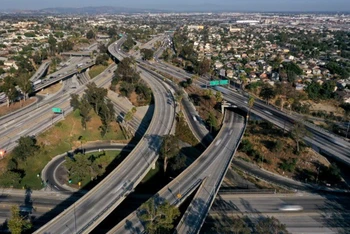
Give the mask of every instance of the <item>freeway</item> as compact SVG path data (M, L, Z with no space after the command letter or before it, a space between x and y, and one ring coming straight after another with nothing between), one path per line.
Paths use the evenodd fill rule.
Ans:
M54 123L64 118L64 115L53 115L51 109L55 107L61 108L65 114L69 113L72 109L69 102L70 94L75 93L82 93L86 86L82 86L75 89L70 89L66 87L62 88L59 92L48 99L31 106L5 116L0 118L0 147L8 151L12 150L17 145L16 140L25 135L35 135L50 127ZM90 82L94 82L99 86L103 86L111 81L112 74L104 71L103 73L90 81ZM110 69L114 69L116 65L112 65Z
M225 120L223 127L224 129L219 132L224 134L222 135L218 135L213 143L215 147L210 153L212 162L212 164L206 167L207 169L206 176L203 182L181 220L176 229L178 233L198 233L213 202L216 196L234 155L239 145L244 133L246 124L243 117L235 113L231 113L228 109L225 114L231 117ZM217 148L221 148L218 152ZM230 126L225 128L225 125Z
M245 125L243 117L231 111L226 111L225 118L222 128L214 141L194 163L193 163L183 172L170 183L157 193L156 197L157 201L167 200L172 204L179 205L203 182L202 187L206 182L211 187L211 183L206 181L217 181L222 179L231 159L237 147ZM135 211L112 229L109 233L126 233L130 230L142 230L143 226L137 216L137 212ZM210 188L206 193L207 194L213 195ZM206 185L203 186L207 189ZM199 218L201 216L197 214ZM215 198L215 193L213 198ZM206 213L204 215L205 218Z
M247 194L243 195L219 195L215 201L209 214L207 222L214 221L224 226L228 225L227 218L238 216L247 216L255 223L260 217L272 216L280 220L280 222L286 224L287 230L293 233L349 233L350 229L350 206L348 202L348 196L319 195L303 193L296 194L276 194L264 195L260 194L251 195ZM279 209L284 205L298 205L304 209L300 211L283 211Z
M311 136L306 136L305 140L316 149L345 163L350 165L350 149L350 144L344 140L308 122L304 121L305 124L308 130L311 134ZM297 121L303 121L299 116L290 115L271 106L260 100L256 99L253 107L251 111L254 114L278 126L287 130L290 130L293 124ZM235 91L229 88L219 87L214 88L223 93L223 98L243 108L247 108L248 98L243 94ZM157 63L155 64L148 64L148 66L157 70L164 72L182 80L186 78L191 78L192 75L180 69L164 63ZM208 81L202 78L194 83L197 83L201 87L205 87Z
M124 161L102 181L73 205L67 209L54 219L37 231L36 233L70 233L72 229L77 233L88 233L106 217L114 208L118 206L133 189L142 179L154 164L158 156L158 152L161 142L161 136L170 133L173 127L175 119L175 112L174 108L165 102L169 96L169 92L162 83L147 73L141 70L141 76L148 84L151 88L153 92L155 103L154 115L145 135ZM77 217L74 219L71 217Z

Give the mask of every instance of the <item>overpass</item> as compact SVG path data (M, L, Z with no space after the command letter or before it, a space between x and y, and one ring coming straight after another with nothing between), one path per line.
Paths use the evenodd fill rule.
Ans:
M89 57L91 56L91 52L89 51L82 51L80 52L62 52L61 55L63 56L78 57Z
M41 64L41 65L35 73L30 79L31 82L33 82L39 79L44 76L44 75L48 68L51 62L49 61L47 61Z
M141 75L149 85L153 92L155 102L154 115L145 135L124 161L101 182L79 200L35 233L89 233L122 202L125 198L142 179L153 165L157 159L158 155L158 151L161 143L161 135L169 134L175 123L175 111L174 107L167 104L167 98L170 92L161 82L144 72Z
M79 73L84 70L90 67L94 66L95 62L89 62L87 63L86 63L80 67L62 74L57 72L56 71L55 75L51 74L48 76L51 78L43 79L41 82L41 83L34 85L33 90L33 92L37 92L51 85L60 81L68 78L72 76L77 73Z
M224 119L224 123L219 133L212 143L195 162L194 162L183 172L161 190L152 198L156 203L160 203L166 200L171 204L178 206L184 202L189 195L199 187L200 187L189 208L184 217L191 217L191 221L194 218L194 222L188 223L186 218L182 218L184 226L181 225L177 228L181 231L178 233L196 233L200 228L214 200L223 179L229 166L233 156L239 144L245 128L245 119L242 115L235 113L231 110L227 110ZM138 217L138 213L143 211L139 209L131 214L112 229L109 233L127 233L131 230L140 230L140 234L144 228Z

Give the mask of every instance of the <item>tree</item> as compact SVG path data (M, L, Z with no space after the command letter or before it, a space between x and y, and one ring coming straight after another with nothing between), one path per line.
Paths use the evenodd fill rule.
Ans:
M296 142L297 149L296 147L297 152L301 151L300 150L300 146L299 145L301 140L306 136L307 132L307 131L304 124L301 122L297 122L297 124L296 122L292 128L291 133L291 134L293 138Z
M256 233L259 234L286 234L290 233L286 230L286 226L285 224L281 224L276 218L272 217L269 217L258 220L260 221L256 224L255 229Z
M13 78L8 76L9 77L5 77L4 80L3 84L1 88L3 90L7 97L7 106L9 107L11 103L15 101L18 96L18 92L15 85L15 80L14 82Z
M20 184L23 177L24 176L20 174L22 173L18 173L16 169L11 169L8 165L8 171L7 171L1 175L0 180L0 184L3 186L8 187L12 186L16 188L16 187L20 187Z
M130 35L128 35L127 40L123 43L123 47L127 52L133 48L135 44L135 42Z
M173 227L173 223L176 218L179 217L180 213L179 209L175 205L170 205L168 201L164 201L162 204L157 203L154 199L150 199L150 200L143 204L140 209L140 218L143 223L145 223L145 228L148 233L152 234L171 230Z
M134 91L134 87L133 84L131 84L126 82L122 82L120 85L119 90L122 95L128 97L130 97L131 93Z
M261 90L260 95L259 93L260 97L261 97L266 100L267 104L268 104L270 99L275 97L276 94L273 88L269 85L265 85Z
M116 69L114 74L115 76L113 77L112 84L116 84L121 81L124 81L128 83L134 84L138 82L140 78L140 74L137 71L135 65L136 63L134 59L129 57L126 57L119 63L117 69Z
M50 34L49 37L48 41L49 45L49 50L50 48L51 55L54 55L56 51L57 40L56 40L52 34Z
M173 135L166 135L162 137L162 143L160 151L160 155L163 160L163 169L164 173L166 173L168 164L170 159L174 158L179 155L179 150L180 152L179 145L179 140Z
M117 33L116 29L114 28L116 27L109 27L107 33L110 37L112 37L116 35Z
M72 106L74 111L80 108L81 107L79 99L79 95L77 94L71 94L70 97L71 97L70 102L71 108Z
M95 83L90 83L86 85L87 89L85 91L85 96L88 101L88 102L94 109L96 114L99 114L99 110L101 107L101 106L105 104L105 98L107 95L107 89L100 87L102 88L97 87Z
M203 75L205 75L210 72L211 64L210 60L205 58L200 62L198 70L198 74L202 76Z
M154 55L154 51L152 49L148 49L144 48L140 50L141 53L144 60L150 60L152 59Z
M95 33L91 30L89 30L86 35L87 40L88 39L92 39L95 38Z
M8 222L8 227L11 233L14 234L20 234L23 232L32 228L32 225L29 220L25 219L20 215L20 211L18 207L19 206L12 206L11 209L11 217Z
M180 113L182 110L182 102L184 91L183 93L182 89L180 89L176 91L175 95L175 99L178 104L180 108Z
M307 93L310 99L317 100L320 98L321 85L319 83L315 82L311 82L306 88L305 90Z
M102 122L102 126L100 127L101 131L101 136L104 137L107 132L108 132L110 128L110 124L114 119L115 121L115 112L113 104L110 100L106 100L108 101L102 105L98 114L100 117Z
M222 95L222 93L220 91L216 91L215 96L215 98L217 102L221 102L223 100Z
M84 130L86 130L87 122L89 122L91 118L90 113L92 107L91 106L87 99L88 98L82 98L82 99L79 106L80 113L81 119L81 123Z
M208 117L207 122L209 124L210 128L210 132L212 132L212 131L213 126L215 130L217 127L217 120L215 116L212 112L210 112Z
M254 97L250 95L249 97L248 104L249 109L248 114L248 118L250 115L251 110L254 105L255 99Z
M32 156L38 151L40 147L36 144L37 142L35 138L36 137L25 136L21 136L18 141L17 140L18 144L13 150L13 157L15 160L19 160L24 161L28 158Z
M74 155L74 157L66 157L65 164L64 164L69 173L70 178L75 178L76 182L83 181L91 177L91 169L92 163L89 159L89 158L84 155L79 153L79 154Z
M32 84L28 75L26 74L20 74L17 79L17 83L19 87L23 93L24 99L25 101L28 97L28 94L32 92L33 91Z

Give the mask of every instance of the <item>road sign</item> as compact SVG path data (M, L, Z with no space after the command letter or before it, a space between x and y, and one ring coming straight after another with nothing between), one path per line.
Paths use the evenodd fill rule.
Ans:
M212 80L214 81L210 81L209 84L211 86L226 85L230 84L229 83L229 80Z
M214 80L209 82L210 86L216 86L220 84L219 80Z
M219 83L219 85L228 85L229 84L229 80L220 80Z
M58 108L52 108L52 112L57 113L62 113L62 109Z

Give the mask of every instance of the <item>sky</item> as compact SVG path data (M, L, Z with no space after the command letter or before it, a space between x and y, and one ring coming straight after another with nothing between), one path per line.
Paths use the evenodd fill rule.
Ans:
M201 11L219 10L236 11L350 11L350 0L174 0L171 1L167 0L90 0L0 0L0 9L17 9L26 10L41 9L51 7L75 7L98 6L110 6L136 8L152 9L175 10L190 10L192 11L197 9Z

